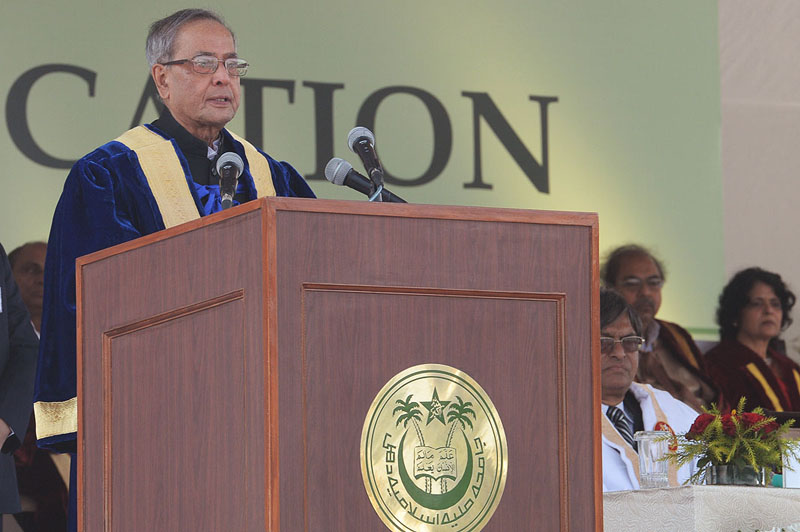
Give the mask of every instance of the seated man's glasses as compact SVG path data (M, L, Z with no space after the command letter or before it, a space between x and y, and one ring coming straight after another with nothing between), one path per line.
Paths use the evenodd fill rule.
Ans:
M622 280L619 286L622 291L637 292L645 285L652 290L657 290L661 289L664 283L664 279L657 276L653 276L646 279L642 279L637 277L628 277Z
M200 74L212 74L216 72L221 61L215 56L200 55L190 59L183 59L160 63L165 66L175 65L188 63L191 64L193 71ZM223 61L229 75L233 77L241 77L246 75L249 65L248 61L238 58L229 58Z
M606 355L611 353L614 349L616 344L618 343L622 344L623 350L627 353L632 353L638 351L643 346L645 341L644 338L637 336L627 336L618 340L610 337L601 337L600 340L601 353Z

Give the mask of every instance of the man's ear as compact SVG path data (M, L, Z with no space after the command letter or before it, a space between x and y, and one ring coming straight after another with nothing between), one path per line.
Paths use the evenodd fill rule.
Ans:
M154 64L151 69L151 75L154 81L155 85L162 100L166 102L169 98L169 84L167 80L167 67L161 64Z

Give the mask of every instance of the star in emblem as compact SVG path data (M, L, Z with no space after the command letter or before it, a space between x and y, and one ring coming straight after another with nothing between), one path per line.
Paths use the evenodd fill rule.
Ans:
M426 422L426 426L432 422L434 418L438 420L444 425L446 425L444 414L446 408L450 401L441 401L438 396L438 392L436 388L434 388L433 396L430 401L419 401L429 412L428 417Z

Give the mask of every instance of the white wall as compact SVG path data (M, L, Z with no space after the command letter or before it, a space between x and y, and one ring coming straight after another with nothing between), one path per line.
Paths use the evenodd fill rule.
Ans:
M722 124L721 128L725 266L726 279L742 268L755 265L780 273L796 294L800 295L800 253L798 249L800 186L800 2L789 0L752 1L744 0L719 0L719 28ZM784 335L792 355L800 361L800 304L794 311L795 323Z

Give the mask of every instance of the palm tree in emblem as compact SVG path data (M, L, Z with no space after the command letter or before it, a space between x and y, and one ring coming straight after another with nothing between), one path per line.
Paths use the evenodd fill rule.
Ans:
M425 447L424 437L418 422L422 420L422 415L419 409L419 403L411 400L414 394L410 394L405 401L400 399L396 400L397 406L393 409L392 416L398 412L403 412L396 420L396 427L402 422L405 429L410 421L415 429L420 446ZM431 479L426 477L425 482L426 492L431 493Z
M476 420L476 413L471 409L472 403L468 401L464 402L459 396L456 396L456 402L450 402L446 416L447 420L450 425L445 447L450 447L457 426L460 425L462 432L466 430L467 424L472 429L473 425L469 418L470 414ZM444 494L447 490L447 479L440 479L441 491Z
M392 415L398 412L403 412L396 420L396 427L402 422L405 428L407 428L408 422L411 421L416 433L421 446L425 446L424 439L418 421L421 421L422 415L419 409L419 403L410 401L414 394L412 394L407 397L405 401L399 399L395 401L400 406L396 406L392 413Z

